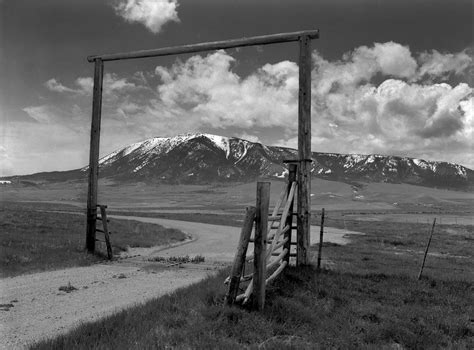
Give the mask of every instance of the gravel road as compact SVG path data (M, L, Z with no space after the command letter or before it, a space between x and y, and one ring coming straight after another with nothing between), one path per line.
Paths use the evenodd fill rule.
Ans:
M240 229L232 227L163 219L123 216L111 216L111 218L128 219L157 224L182 230L192 236L193 240L174 247L159 247L130 249L128 258L86 267L64 269L19 276L0 280L0 349L21 349L36 341L63 333L84 322L90 322L123 309L169 293L179 288L195 283L212 274L232 260L236 250ZM152 256L184 256L201 255L205 257L205 264L188 266L183 268L164 268L160 264L147 261ZM342 244L349 242L345 235L359 233L329 228L324 240ZM320 227L312 226L311 243L316 242ZM76 288L68 292L59 290L69 285Z

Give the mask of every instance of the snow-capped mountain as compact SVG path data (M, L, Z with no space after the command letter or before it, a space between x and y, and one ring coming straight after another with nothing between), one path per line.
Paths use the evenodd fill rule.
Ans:
M100 176L114 178L118 180L158 180L166 182L195 183L229 181L253 181L258 177L283 178L287 172L283 160L297 159L297 150L282 147L268 146L233 137L229 138L210 134L186 134L168 138L162 137L152 138L120 149L100 159ZM332 180L403 183L407 183L447 188L471 188L474 180L474 171L453 163L428 161L403 157L375 155L347 155L312 152L312 175Z
M297 150L288 148L269 146L233 137L229 138L215 135L198 133L181 135L173 137L156 137L124 147L100 159L100 178L111 178L117 181L156 181L168 183L192 183L243 182L254 181L258 178L284 178L287 172L283 161L297 159ZM366 182L379 182L404 183L443 188L474 189L474 170L452 163L429 161L404 157L375 155L349 155L312 152L312 174L316 177L347 182L361 181ZM53 181L87 178L87 166L81 169L64 172L41 173L27 176L31 178Z

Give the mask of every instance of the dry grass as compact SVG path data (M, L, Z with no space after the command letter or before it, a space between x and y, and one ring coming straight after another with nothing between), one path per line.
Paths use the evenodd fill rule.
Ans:
M0 277L14 276L21 274L77 266L85 266L103 260L105 256L88 254L84 251L85 241L85 217L80 215L63 213L55 213L36 210L31 206L12 203L4 203L0 210L0 229L2 233L0 239ZM129 220L118 220L112 219L108 226L112 232L111 239L115 252L127 249L127 247L146 247L172 243L187 238L183 233L177 230L164 228L158 225L142 223ZM40 210L45 209L38 206Z
M471 227L439 227L438 239L451 235L447 241L451 243L446 249L455 254L468 254L471 258L466 262L461 258L440 261L451 270L434 268L435 256L429 256L427 273L420 282L416 278L428 232L428 225L380 223L363 223L355 222L346 228L366 231L367 235L353 237L353 243L345 246L330 244L323 248L324 259L334 261L334 269L318 272L312 267L287 269L267 291L265 311L260 313L237 307L223 307L223 299L227 289L222 282L228 274L228 270L195 285L92 324L83 325L67 335L38 344L32 349L78 349L82 348L101 349L109 348L132 349L316 349L320 348L365 349L432 349L443 348L474 349L474 283L469 274L472 269L472 253L465 245L472 238ZM415 254L397 254L400 250L421 251ZM439 250L445 242L436 241L433 248ZM311 256L316 256L317 247L312 247Z
M223 307L225 287L222 283L228 271L190 287L92 324L83 325L64 336L37 344L33 349L238 349L244 348L257 349L367 348L371 349L394 348L450 348L469 349L474 345L471 315L474 303L471 284L466 282L425 279L420 282L410 277L395 275L343 273L327 271L317 274L312 267L301 269L289 268L268 291L265 311L260 313L236 307Z

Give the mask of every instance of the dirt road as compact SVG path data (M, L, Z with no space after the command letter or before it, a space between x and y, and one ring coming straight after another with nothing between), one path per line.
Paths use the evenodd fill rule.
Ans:
M20 349L35 341L63 333L83 322L89 322L114 313L119 310L171 292L178 288L186 286L199 281L231 261L234 255L241 229L232 227L162 219L122 216L110 216L119 218L159 224L185 231L193 237L192 241L173 247L160 247L141 249L131 249L129 254L134 257L91 266L38 273L10 278L0 279L0 349ZM147 261L152 256L183 256L203 255L206 260L205 264L189 266L184 268L163 268L160 264ZM325 240L341 244L349 242L345 235L358 233L334 229L329 229ZM315 242L319 231L319 227L312 227L312 242ZM60 290L71 285L70 292Z

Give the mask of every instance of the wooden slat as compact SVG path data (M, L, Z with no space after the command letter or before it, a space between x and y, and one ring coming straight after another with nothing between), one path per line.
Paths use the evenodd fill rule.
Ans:
M275 266L278 263L283 260L286 255L288 254L288 250L287 249L283 249L282 252L281 252L278 254L276 259L268 264L267 266L267 270L269 270Z
M298 41L301 36L311 39L319 38L319 30L308 30L295 32L275 34L260 36L212 42L200 43L196 44L161 48L157 49L143 50L128 52L88 56L87 59L90 62L99 59L103 61L108 61L129 59L164 56L191 53L206 51L258 45L264 45L294 41Z
M286 201L282 215L282 219L280 222L279 228L275 234L269 253L267 253L267 259L270 253L274 250L274 247L284 229L284 225L285 225L289 210L293 201L295 191L296 187L296 183L292 183L288 196L287 201Z
M267 284L271 283L283 270L287 265L288 263L287 261L283 261L282 263L277 270L274 271L274 272L271 276L267 278L266 283Z
M289 252L291 248L291 240L293 223L294 207L295 198L294 197L289 210L289 215L287 216L285 224L291 228L285 233L286 243L284 246ZM292 183L296 182L297 174L297 164L293 163L288 165L289 174L288 175L288 181L287 188L291 189ZM288 253L284 259L288 264L290 258Z
M287 195L287 189L285 188L283 188L276 203L273 211L271 217L275 217L278 216L278 212L280 211L280 208L285 199Z
M284 239L276 244L274 248L274 251L278 250L280 248L288 242L289 238L290 237L285 237Z
M86 248L89 253L94 253L95 249L96 220L97 214L97 194L98 188L99 156L100 133L101 123L102 96L103 82L103 62L100 58L95 60L94 80L92 114L90 144L89 165L88 193L87 202L87 215L86 238Z
M289 254L287 255L291 257L295 257L298 255L295 253L291 253ZM272 253L272 256L278 256L282 253L274 252L276 253Z

